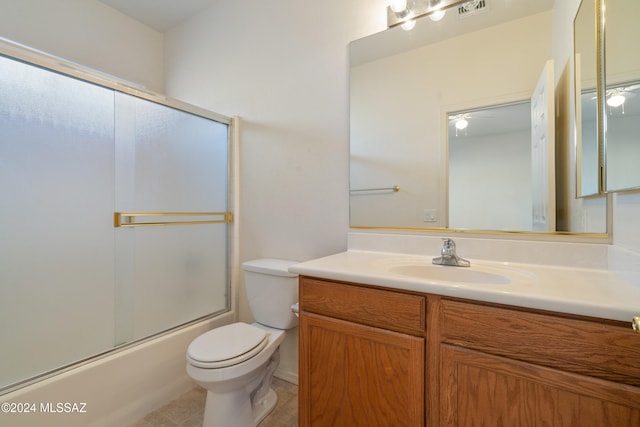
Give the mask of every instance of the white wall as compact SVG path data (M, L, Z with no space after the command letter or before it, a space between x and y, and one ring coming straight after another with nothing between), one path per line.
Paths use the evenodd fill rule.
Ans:
M240 253L241 261L263 257L306 260L346 249L349 210L348 187L349 154L348 45L350 41L384 29L386 25L385 0L314 1L280 0L267 2L220 2L166 34L166 90L169 95L229 116L239 115L242 120L240 155ZM295 381L297 376L297 330L293 330L283 344L278 375ZM253 320L241 290L240 319L247 321Z
M45 52L140 84L161 93L164 89L163 56L164 35L126 16L96 0L0 0L0 36Z
M220 2L167 34L167 94L230 116L237 115L242 118L241 149L241 256L243 260L259 257L276 257L303 260L345 249L348 224L348 98L348 41L385 28L384 0L367 0L311 2L281 0L268 2Z
M640 287L640 220L640 192L633 193L618 194L613 198L614 202L614 214L613 218L614 226L614 245L610 246L609 251L609 269L616 272L630 282Z

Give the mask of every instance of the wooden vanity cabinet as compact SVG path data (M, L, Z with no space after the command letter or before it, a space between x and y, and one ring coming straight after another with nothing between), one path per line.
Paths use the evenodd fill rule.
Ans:
M416 427L424 425L425 383L424 369L425 353L425 298L421 296L300 277L300 316L299 425L317 427L330 426L369 427L380 426Z
M439 426L513 426L640 427L640 337L632 331L630 326L615 322L607 323L600 319L595 320L443 299L438 304L439 332Z
M299 418L301 427L314 426L456 426L640 427L640 338L627 323L567 315L340 282L300 277L300 325Z

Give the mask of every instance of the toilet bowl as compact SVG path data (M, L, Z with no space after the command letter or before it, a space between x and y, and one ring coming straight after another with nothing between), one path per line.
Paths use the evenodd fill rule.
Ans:
M216 328L201 335L192 341L187 350L187 374L207 391L203 427L254 427L272 411L277 401L277 395L271 387L271 380L279 362L279 347L286 335L286 330L297 326L297 319L290 310L291 305L297 302L297 275L287 272L294 261L270 259L262 259L244 263L245 285L250 304L256 323L250 324L239 322Z

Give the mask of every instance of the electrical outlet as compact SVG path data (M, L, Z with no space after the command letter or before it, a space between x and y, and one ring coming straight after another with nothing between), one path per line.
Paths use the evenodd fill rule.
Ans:
M424 209L423 212L423 222L436 222L437 220L437 211L434 209Z

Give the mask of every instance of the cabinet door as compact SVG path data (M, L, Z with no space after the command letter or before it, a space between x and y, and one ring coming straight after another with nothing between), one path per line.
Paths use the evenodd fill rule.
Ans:
M422 338L304 312L300 315L300 370L299 374L300 426L336 426L363 427L386 426L412 427L424 425L424 362L425 342Z
M604 427L608 426L623 427L640 427L640 388L565 372L447 345L442 345L440 349L440 414L441 426L497 426Z

